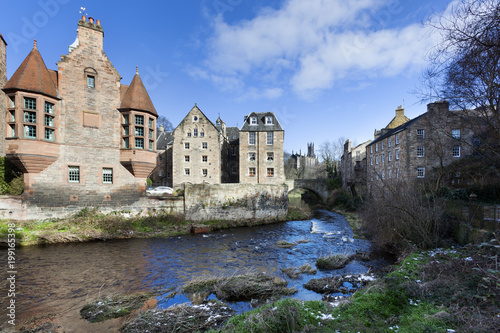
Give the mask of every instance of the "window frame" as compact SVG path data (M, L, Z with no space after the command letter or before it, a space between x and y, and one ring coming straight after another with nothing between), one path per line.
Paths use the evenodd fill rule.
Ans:
M270 146L274 145L274 132L265 132L267 133L266 136L266 145L269 145Z
M256 168L254 167L249 167L249 177L255 177L256 175Z
M417 178L425 178L425 167L417 167Z
M459 145L454 145L452 149L452 155L455 159L456 158L461 156L461 146Z
M113 184L114 177L113 172L113 168L107 167L103 167L102 170L102 183L105 184Z
M80 183L81 181L81 179L80 166L70 165L68 165L68 175L67 173L68 178L67 179L69 183Z
M256 160L256 152L249 152L248 155L248 161L251 162L255 162Z
M250 145L256 145L256 132L249 132L248 143Z
M425 147L423 146L417 146L416 156L419 157L424 157L425 155Z
M267 173L266 171L267 177L274 177L274 168L267 168Z

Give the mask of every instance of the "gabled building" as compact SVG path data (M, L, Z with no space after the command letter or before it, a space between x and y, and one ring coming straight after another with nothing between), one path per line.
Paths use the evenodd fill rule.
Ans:
M173 187L178 187L184 183L192 183L221 184L221 152L223 141L222 134L216 127L195 104L178 126L173 131L172 167Z
M95 21L91 18L82 17L78 24L77 38L69 48L69 52L57 64L57 70L51 70L47 68L38 49L36 41L32 50L7 82L3 83L5 61L0 61L0 83L7 102L5 106L6 121L2 127L5 133L5 154L24 174L25 185L24 198L30 204L44 206L116 206L129 204L138 201L145 189L147 177L156 165L156 125L157 113L137 71L129 87L120 83L121 77L103 51L103 29L99 20ZM5 42L0 38L1 59L5 59Z
M367 181L370 187L375 187L391 180L402 180L412 182L422 182L430 178L439 179L442 175L444 167L465 156L472 154L472 143L473 135L466 125L467 120L462 111L449 111L449 102L443 101L427 104L427 112L394 128L389 130L377 137L366 146L367 164Z
M239 143L240 147L239 152L239 170L240 183L271 184L280 184L285 181L284 164L284 131L273 112L259 113L254 112L245 117L244 122L240 130Z

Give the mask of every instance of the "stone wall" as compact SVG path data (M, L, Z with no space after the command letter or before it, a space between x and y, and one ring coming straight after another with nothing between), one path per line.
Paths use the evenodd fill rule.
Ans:
M187 220L194 221L225 220L283 220L287 214L288 204L288 187L285 185L268 185L260 184L256 185L244 184L219 184L215 185L193 184L185 184L185 216Z
M56 191L47 192L45 201L26 200L21 196L0 196L0 217L15 220L41 220L49 218L61 218L69 216L87 207L98 207L100 211L107 213L119 211L132 215L153 213L160 210L166 210L169 214L180 215L185 215L186 220L197 222L216 220L254 221L252 220L269 221L282 220L286 217L288 206L287 185L216 184L185 184L185 197L151 197L139 196L130 189L124 189L115 193L111 193L111 199L104 202L99 193L83 192L75 194L77 198L71 199L70 190L63 187ZM50 197L67 198L64 204L56 204L50 201Z
M0 34L0 119L6 119L5 111L6 109L7 97L1 89L4 87L7 82L6 67L6 45L2 36ZM5 140L0 140L0 156L5 156ZM0 127L0 138L5 138L5 134L6 127L3 122Z

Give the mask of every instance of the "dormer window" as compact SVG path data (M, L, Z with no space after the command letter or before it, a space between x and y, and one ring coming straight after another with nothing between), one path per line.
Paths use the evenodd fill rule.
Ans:
M272 125L273 123L273 117L271 116L266 116L265 119L265 124L268 125Z
M257 125L257 117L253 116L251 117L250 118L250 125Z

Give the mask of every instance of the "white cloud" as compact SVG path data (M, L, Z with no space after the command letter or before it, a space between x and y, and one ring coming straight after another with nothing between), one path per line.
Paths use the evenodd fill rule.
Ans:
M283 95L283 88L290 88L299 95L306 96L330 88L340 79L349 78L353 72L364 73L368 76L389 76L420 67L429 38L422 38L425 32L424 27L415 24L397 29L384 29L401 9L389 0L360 0L356 1L334 0L287 0L279 10L265 8L253 19L229 26L219 15L214 24L214 34L208 42L208 56L205 62L206 79L223 82L228 88L227 80L240 82L239 88L250 85L266 86L275 85L281 88L261 90L245 88L243 93L244 98L275 98ZM384 22L380 22L380 17L384 17Z

